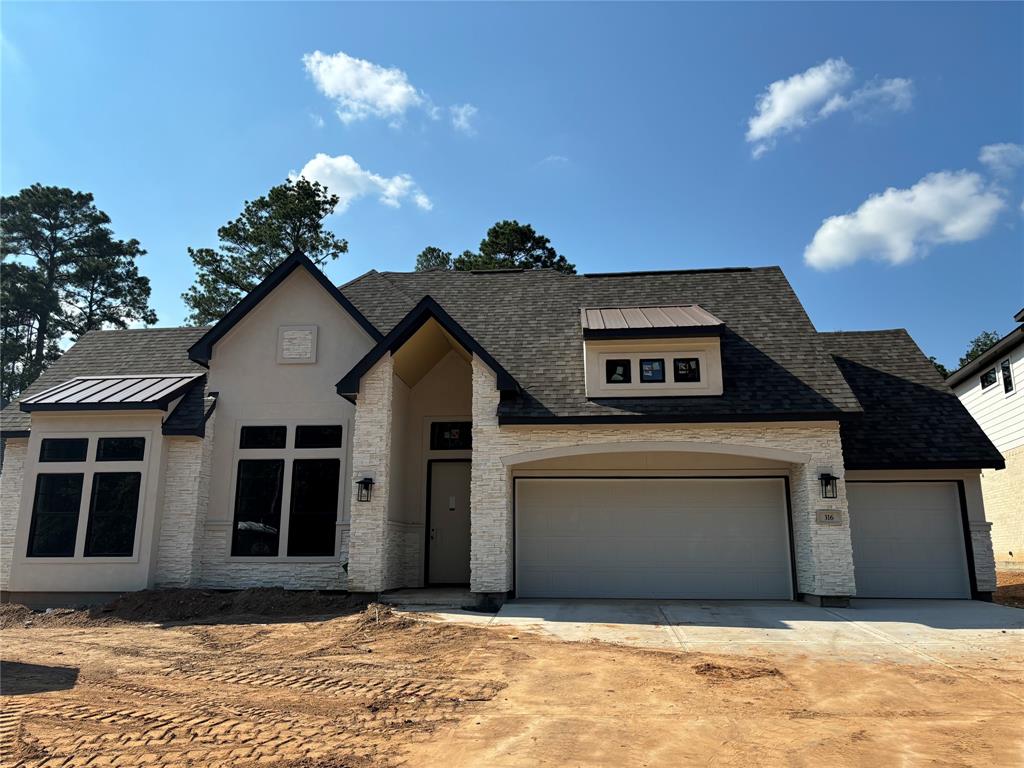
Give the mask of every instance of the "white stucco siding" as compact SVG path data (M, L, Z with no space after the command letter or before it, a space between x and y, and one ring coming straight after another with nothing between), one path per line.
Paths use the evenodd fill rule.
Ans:
M999 451L1005 454L1013 449L1024 446L1024 391L1024 344L1021 344L957 386L954 391L963 404L979 424ZM1000 365L1004 359L1009 359L1014 389L1011 393L1005 393ZM993 367L996 371L996 383L983 389L981 385L981 374Z
M219 393L216 412L217 423L212 448L208 506L203 531L199 584L210 586L297 586L307 583L309 588L342 588L344 577L341 566L347 559L347 546L354 406L336 393L335 383L358 362L373 345L373 340L316 280L303 269L296 270L215 345L210 365L208 390ZM289 447L293 444L297 424L342 424L344 453L340 475L339 504L334 556L330 558L232 558L230 551L239 431L245 425L287 425ZM315 328L315 363L296 363L293 358L281 363L280 343L282 327ZM288 498L282 503L282 527L288 512Z

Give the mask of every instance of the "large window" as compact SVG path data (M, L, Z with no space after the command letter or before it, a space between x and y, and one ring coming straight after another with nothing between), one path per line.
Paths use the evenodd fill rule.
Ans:
M333 557L335 549L343 457L343 427L339 424L266 425L242 425L239 434L231 557Z
M85 557L131 557L134 551L135 533L142 476L140 472L98 472L93 475L92 489L84 553Z
M247 460L239 460L234 513L234 531L232 549L232 556L274 556L278 554L284 471L284 460Z
M82 473L42 473L37 475L27 556L32 557L74 557L81 498L84 478Z
M334 536L337 517L341 463L339 459L297 459L293 461L288 544L288 556L331 556L334 552Z

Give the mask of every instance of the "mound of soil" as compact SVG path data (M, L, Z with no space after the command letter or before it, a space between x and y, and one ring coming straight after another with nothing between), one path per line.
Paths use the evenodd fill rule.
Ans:
M705 662L697 665L693 668L696 674L718 680L746 680L769 677L782 677L782 672L775 667L757 666L728 666L710 662Z
M255 616L270 618L300 618L308 616L342 616L361 612L367 605L367 599L346 594L325 593L314 591L294 591L277 588L253 589L233 591L182 589L148 590L123 594L106 605L86 608L64 608L35 611L23 605L8 603L0 605L0 628L19 626L80 626L129 622L156 622L160 623L222 619L226 617Z
M997 588L993 596L994 602L1017 608L1024 608L1024 570L1007 571L997 571Z

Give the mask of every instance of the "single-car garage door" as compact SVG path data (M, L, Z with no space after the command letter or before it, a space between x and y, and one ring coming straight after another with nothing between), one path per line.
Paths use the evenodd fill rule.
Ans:
M516 588L519 597L791 599L792 593L789 538L784 481L776 478L656 479L651 478L563 479L519 478L516 482Z
M951 482L915 483L885 483L847 482L847 488L857 596L880 598L970 598L970 589L957 483Z

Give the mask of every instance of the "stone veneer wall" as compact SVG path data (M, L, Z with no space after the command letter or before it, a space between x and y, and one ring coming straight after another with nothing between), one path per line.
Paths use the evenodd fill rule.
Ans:
M392 428L393 364L391 356L387 355L362 377L353 426L352 486L361 478L371 476L375 480L370 502L358 502L354 490L351 506L351 548L348 581L350 590L362 592L380 592L400 585L401 559L396 553L395 528L388 525Z
M22 496L23 481L28 444L28 439L7 438L4 449L3 466L0 472L0 591L8 589L18 517Z
M196 585L200 579L201 558L208 500L215 415L206 423L205 438L189 437L165 437L166 458L160 526L154 584L158 587L187 587Z
M977 587L978 592L993 592L996 588L995 558L993 554L993 546L991 533L992 523L985 521L971 520L970 525L970 533L974 562L974 568Z
M499 428L496 413L499 397L493 372L478 357L473 359L473 457L471 483L471 589L476 592L506 592L513 588L512 470L502 464L501 457L527 451L566 446L639 440L652 441L681 440L700 441L784 449L811 455L809 463L792 467L790 483L798 588L801 593L822 596L847 596L856 594L845 483L840 480L838 499L825 501L820 498L819 470L828 468L841 477L844 469L838 424L703 424L648 426L578 425ZM815 512L821 508L839 512L840 525L823 525L815 522Z
M1002 470L985 470L982 474L981 482L987 519L992 522L992 539L996 568L1024 569L1024 445L1003 453L1007 466Z

